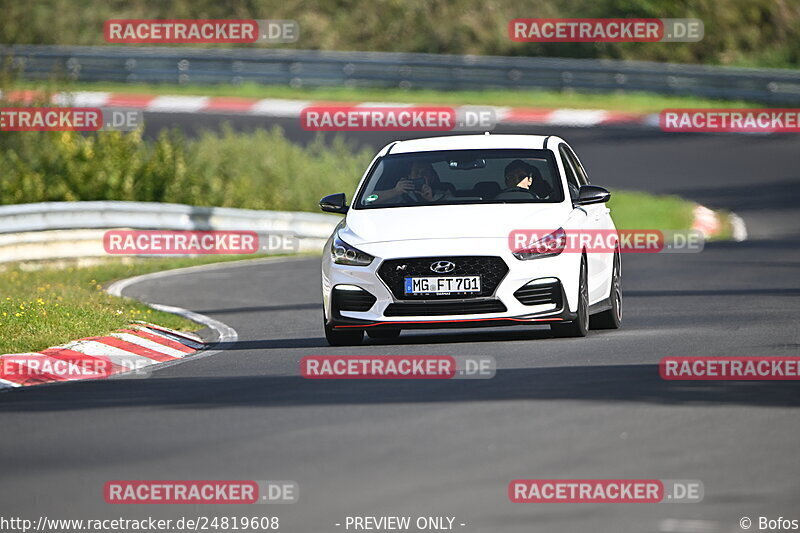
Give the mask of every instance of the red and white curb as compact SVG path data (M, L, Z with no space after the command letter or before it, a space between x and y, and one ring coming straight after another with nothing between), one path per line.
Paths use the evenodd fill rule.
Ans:
M697 204L693 211L693 221L691 229L700 231L706 239L715 237L719 234L722 228L722 223L719 213L704 206ZM747 239L747 230L743 219L734 213L729 214L729 222L731 225L733 239L740 242Z
M699 231L707 238L715 236L720 232L721 226L721 222L717 213L714 211L702 205L696 205L693 211L693 223L691 229Z
M138 109L148 112L226 114L239 114L285 118L299 118L303 109L313 106L344 105L359 107L429 107L431 104L418 104L379 102L340 102L282 99L262 99L230 97L178 96L159 96L144 94L77 91L69 93L54 93L51 104L78 107L110 107ZM631 125L658 128L658 115L590 109L557 109L489 106L454 106L456 113L463 107L493 109L498 124L515 125L540 125L584 127L611 125ZM24 104L31 103L41 98L41 93L30 90L7 92L4 97L9 101Z
M104 379L124 374L146 371L148 367L182 359L196 353L207 346L199 336L173 330L152 324L141 322L106 336L85 338L33 353L0 355L0 388L23 387L48 383L94 379Z
M553 109L515 108L495 108L498 123L511 125L516 124L522 125L535 124L558 126L583 127L619 125L632 125L658 128L658 115L629 113L604 110L582 109Z
M144 365L144 372L168 367L190 360L196 360L217 354L228 345L238 340L238 334L235 329L208 316L178 307L144 302L151 308L181 316L205 326L215 332L216 338L213 342L207 343L197 336L142 322L108 336L84 339L36 353L0 355L0 362L6 357L25 355L39 359L35 369L45 368L44 362L53 363L60 361L83 361L83 369L87 358L94 357L103 369L114 363L114 357L117 361L128 363L135 361ZM121 298L125 289L140 282L182 275L192 272L234 268L260 263L286 262L303 258L279 257L246 260L188 267L141 275L117 281L107 287L106 292ZM78 380L48 379L46 375L35 383L19 383L19 379L4 379L0 373L0 390L13 390L27 389L26 385L63 382ZM122 376L125 372L108 372L97 379Z

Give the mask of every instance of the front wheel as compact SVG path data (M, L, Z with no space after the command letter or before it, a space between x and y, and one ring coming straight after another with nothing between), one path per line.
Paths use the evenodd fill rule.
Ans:
M579 283L579 288L577 316L575 320L565 323L555 323L550 325L551 333L556 337L585 337L588 332L589 317L588 292L588 280L586 260L584 257L581 262L581 269Z
M341 330L336 330L325 322L324 324L325 336L328 343L332 346L350 346L359 345L363 342L364 330L356 328Z
M610 298L611 308L607 310L592 316L590 325L592 329L617 329L621 326L622 311L621 274L621 268L619 251L614 255Z

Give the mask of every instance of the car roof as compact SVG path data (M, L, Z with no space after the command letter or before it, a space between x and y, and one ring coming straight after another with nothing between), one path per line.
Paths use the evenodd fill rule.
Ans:
M542 135L516 135L492 134L488 135L482 134L458 135L432 137L393 142L382 149L380 155L392 154L450 150L488 149L544 149L545 141L548 137L555 147L555 141L562 141L558 137Z

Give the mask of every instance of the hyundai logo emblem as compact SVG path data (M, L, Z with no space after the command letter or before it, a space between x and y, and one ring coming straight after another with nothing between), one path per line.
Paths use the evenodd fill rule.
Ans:
M456 267L455 263L448 261L436 261L430 265L431 271L442 274L452 272Z

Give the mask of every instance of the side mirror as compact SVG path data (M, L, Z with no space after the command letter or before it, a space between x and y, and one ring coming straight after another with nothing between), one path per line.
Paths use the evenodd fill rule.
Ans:
M579 190L578 198L572 202L575 205L586 205L609 202L612 194L606 189L602 187L591 185L582 185Z
M338 193L336 194L329 195L319 200L319 205L322 211L340 214L346 214L349 208L346 204L346 197L345 193Z

